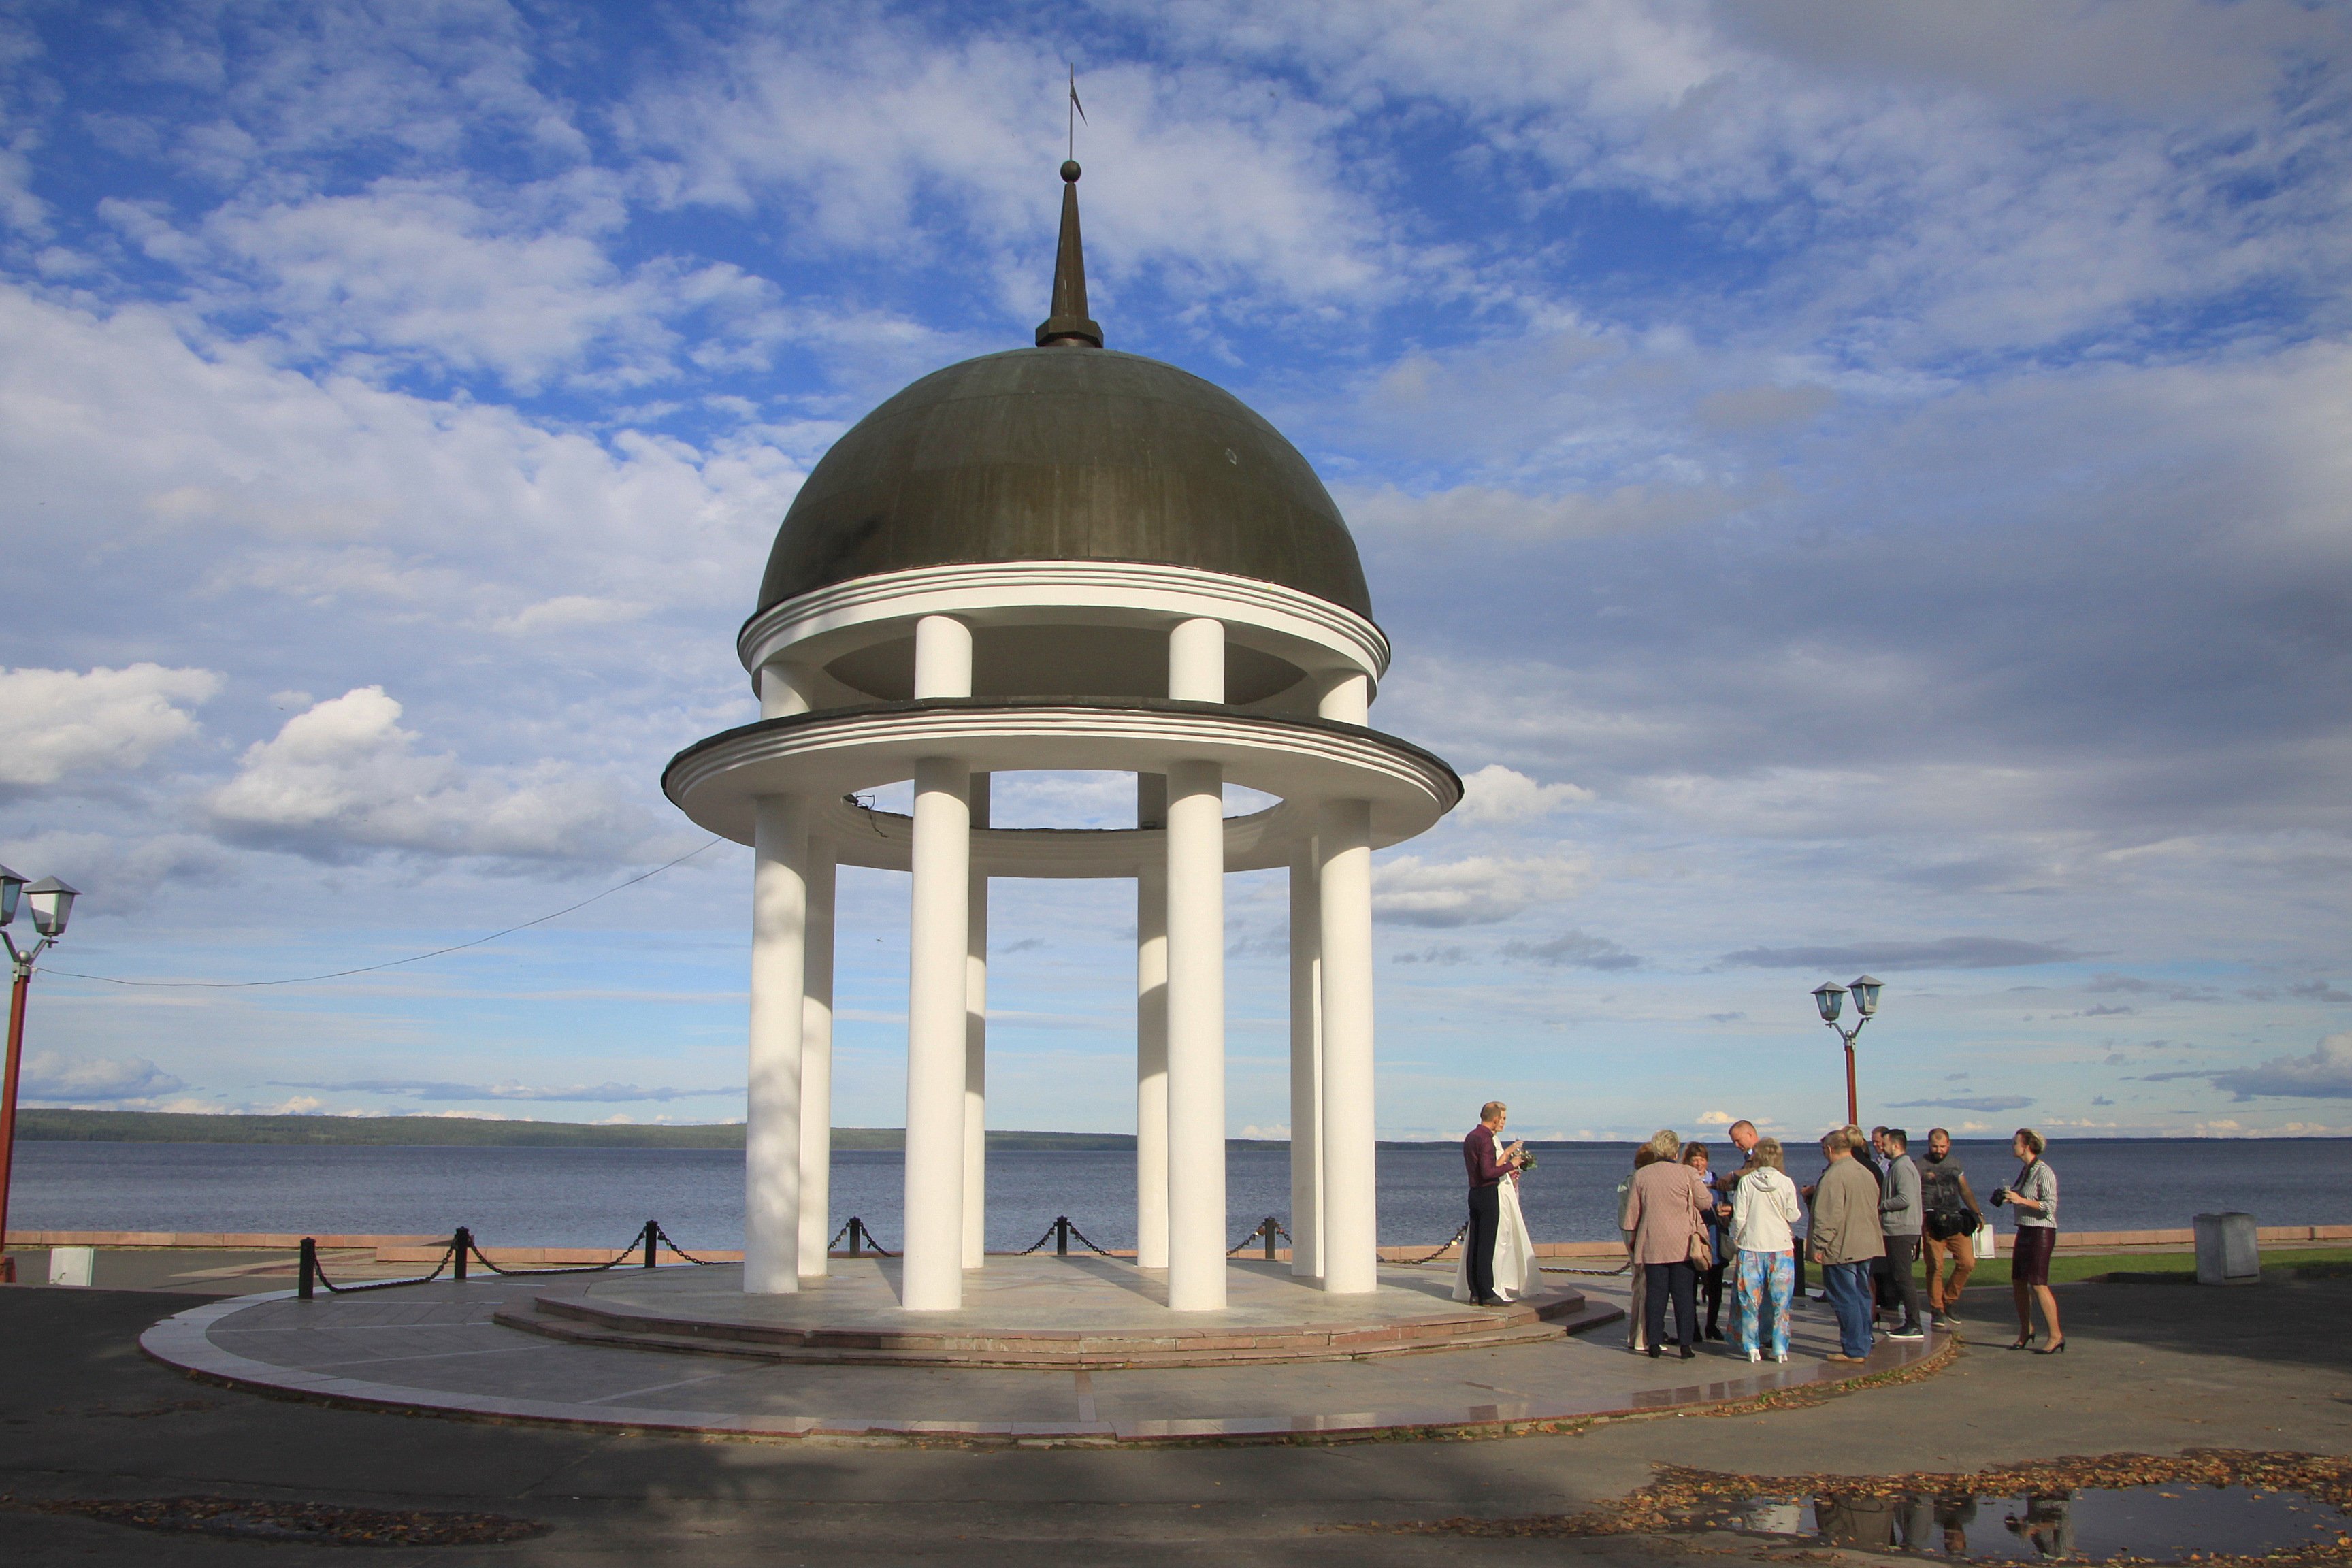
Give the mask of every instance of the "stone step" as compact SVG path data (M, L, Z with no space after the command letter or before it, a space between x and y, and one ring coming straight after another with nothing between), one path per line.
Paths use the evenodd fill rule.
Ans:
M832 1330L695 1320L631 1311L571 1297L547 1296L498 1312L498 1323L577 1344L748 1357L793 1363L955 1366L1071 1370L1135 1369L1373 1359L1404 1353L1549 1342L1622 1316L1618 1310L1568 1293L1505 1313L1449 1314L1402 1324L1262 1331L1191 1331L1168 1334L909 1331L862 1327Z

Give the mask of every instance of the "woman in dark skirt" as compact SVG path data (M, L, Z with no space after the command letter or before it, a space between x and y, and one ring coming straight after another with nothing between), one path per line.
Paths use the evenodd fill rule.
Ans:
M2017 1229L2011 1257L2012 1292L2019 1325L2019 1338L2009 1349L2030 1349L2034 1338L2031 1310L2037 1301L2047 1327L2049 1342L2034 1353L2048 1354L2062 1352L2065 1343L2054 1297L2049 1286L2049 1265L2054 1247L2058 1185L2054 1173L2042 1157L2046 1141L2032 1129L2020 1129L2013 1137L2013 1150L2022 1164L2015 1182L1991 1194L1994 1205L2007 1204L2015 1207Z

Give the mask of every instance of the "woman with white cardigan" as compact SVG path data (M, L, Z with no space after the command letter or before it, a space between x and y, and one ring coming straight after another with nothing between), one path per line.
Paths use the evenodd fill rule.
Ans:
M1750 1363L1760 1361L1762 1320L1769 1314L1772 1356L1776 1363L1787 1362L1790 1300L1793 1282L1792 1228L1802 1216L1794 1183L1785 1173L1783 1147L1776 1138L1763 1138L1754 1144L1748 1167L1738 1174L1733 1200L1732 1237L1738 1253L1737 1295L1739 1340Z

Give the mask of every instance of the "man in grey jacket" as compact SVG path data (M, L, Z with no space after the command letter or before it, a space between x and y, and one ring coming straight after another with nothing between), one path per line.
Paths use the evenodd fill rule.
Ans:
M1878 1205L1881 1200L1879 1183L1853 1156L1854 1141L1841 1128L1823 1138L1821 1144L1830 1163L1815 1188L1809 1249L1822 1269L1825 1286L1840 1328L1841 1348L1826 1359L1849 1363L1865 1359L1871 1350L1873 1305L1870 1279L1871 1266L1885 1251Z
M1924 1215L1920 1173L1907 1152L1907 1131L1889 1127L1881 1134L1885 1170L1879 1205L1885 1251L1877 1268L1901 1308L1901 1321L1887 1336L1896 1341L1917 1341L1926 1337L1920 1322L1915 1268L1919 1249Z

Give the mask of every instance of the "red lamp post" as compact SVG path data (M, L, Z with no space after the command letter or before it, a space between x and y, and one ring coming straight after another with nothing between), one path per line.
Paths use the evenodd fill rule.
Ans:
M5 1255L9 1193L22 1055L23 1030L30 982L37 958L62 936L79 891L53 876L34 883L0 865L0 945L4 945L13 971L5 1068L0 1073L0 1282L15 1282L14 1263ZM21 900L30 910L37 938L21 950L5 928L12 923Z
M1853 981L1850 988L1827 982L1812 993L1823 1022L1839 1034L1844 1048L1848 1126L1859 1125L1854 1046L1854 1038L1875 1014L1882 983L1865 974ZM1838 1024L1843 1000L1851 991L1857 1016L1851 1030Z

